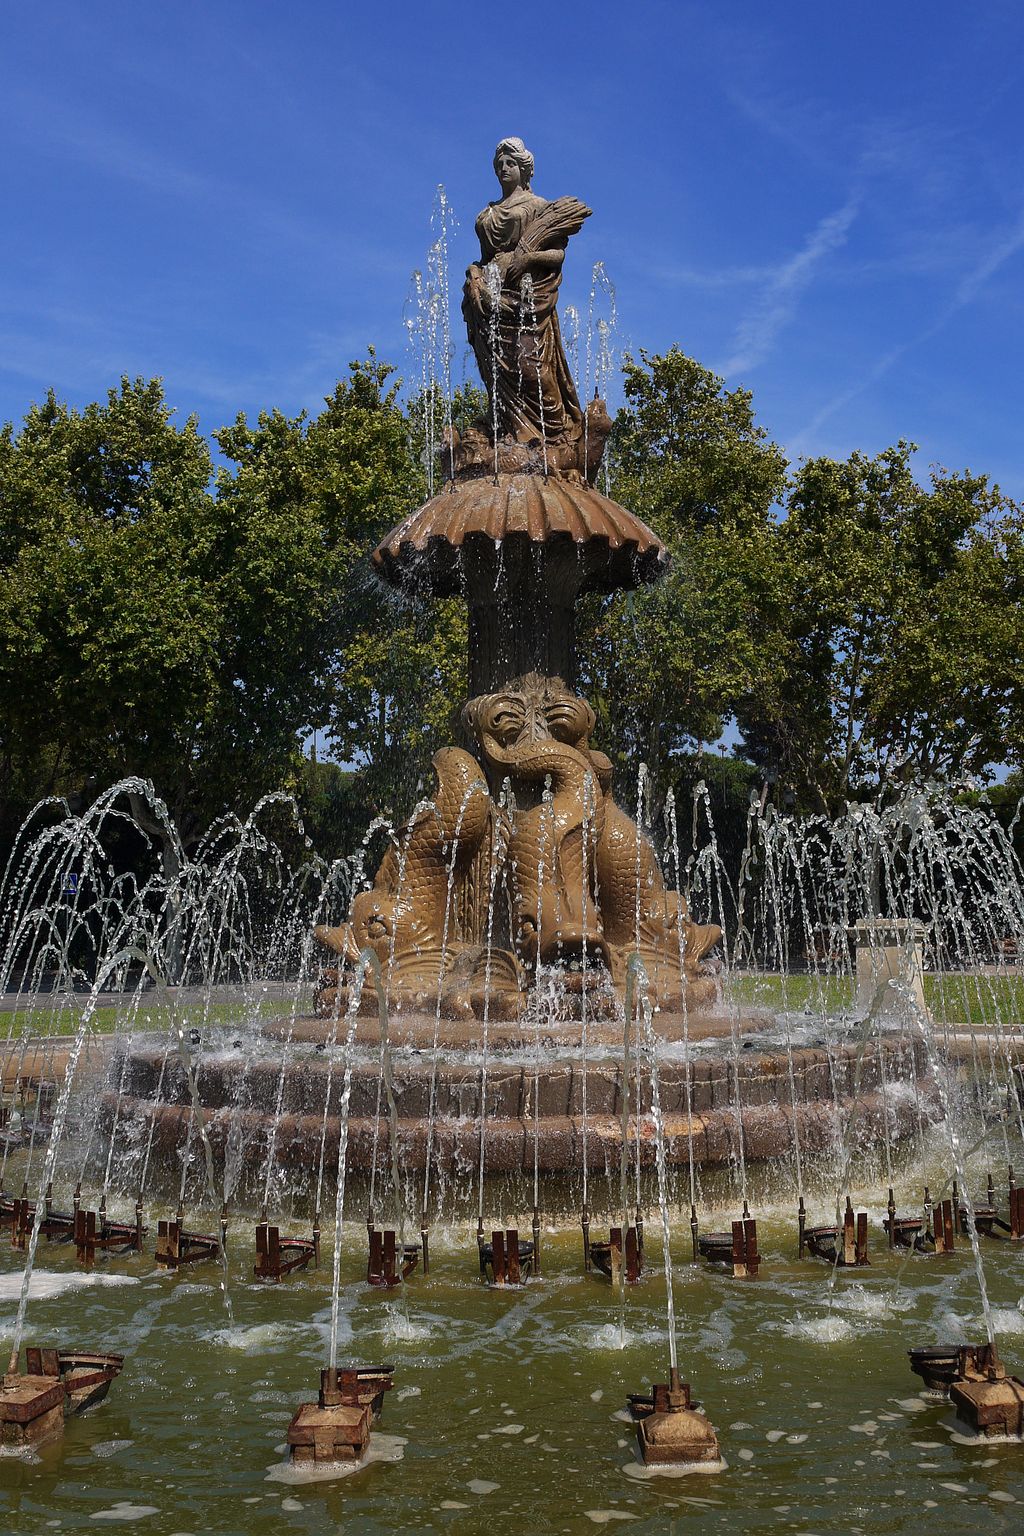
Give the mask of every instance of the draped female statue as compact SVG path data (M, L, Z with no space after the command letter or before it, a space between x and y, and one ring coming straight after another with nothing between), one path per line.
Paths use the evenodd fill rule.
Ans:
M490 395L490 421L485 425L491 455L497 442L504 443L501 468L588 472L584 417L562 343L556 304L568 239L578 232L591 210L574 196L547 201L530 190L535 160L520 138L504 138L497 147L493 163L503 194L480 213L475 226L481 249L481 261L468 267L462 309L481 376ZM459 456L464 467L476 461L484 468L483 422L473 441L468 433ZM593 422L598 460L603 439L603 410L589 413L588 430Z

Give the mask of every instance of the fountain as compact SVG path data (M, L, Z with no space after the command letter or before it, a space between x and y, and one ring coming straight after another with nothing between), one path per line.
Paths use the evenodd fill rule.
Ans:
M423 1173L423 1228L429 1225L432 1181L455 1189L475 1141L481 1179L533 1175L535 1220L539 1222L539 1178L603 1166L626 1146L627 1065L616 1060L631 962L642 963L653 1034L670 1053L636 1089L632 1110L636 1178L651 1155L655 1090L669 1165L751 1164L832 1139L829 1116L850 1119L855 1103L862 1138L887 1116L896 1132L908 1123L908 1105L885 1100L884 1081L916 1072L922 1101L930 1092L922 1044L908 1035L782 1053L764 1038L775 1016L726 998L708 956L723 937L720 922L694 920L684 894L667 886L652 837L616 803L610 761L592 742L596 712L575 690L574 604L584 593L626 591L663 576L669 555L650 528L595 487L611 423L603 400L580 404L563 348L556 303L566 249L591 212L574 197L544 201L531 190L532 159L519 140L507 140L495 156L502 194L476 221L482 257L467 273L462 313L489 398L488 415L460 434L451 427L439 449L440 490L381 541L372 558L379 578L417 601L460 594L469 607L468 697L459 717L461 740L434 755L437 788L393 835L371 883L350 895L343 921L318 923L315 936L334 958L317 979L314 1016L263 1020L250 1055L207 1050L198 1092L218 1156L232 1135L248 1148L250 1188L261 1141L265 1182L275 1166L298 1174L313 1143L329 1157L340 1137L331 1049L310 1060L308 1048L333 1044L361 954L373 953L382 975L389 1042L378 1062L378 1002L362 997L347 1135L349 1163L376 1176L383 1135L404 1169ZM169 1067L163 1040L129 1039L116 1056L117 1113L140 1119L162 1160L176 1155L183 1126L195 1123L193 1076ZM392 1075L395 1112L381 1124L381 1065ZM756 1235L748 1235L744 1273L757 1273ZM763 1111L789 1099L785 1116Z
M33 1047L28 1025L7 1042L16 1085L3 1131L0 1220L27 1253L11 1367L0 1394L2 1436L15 1441L52 1434L70 1408L99 1400L121 1367L121 1356L32 1348L17 1371L38 1238L72 1239L79 1262L142 1263L149 1203L160 1277L217 1275L230 1330L228 1229L234 1212L245 1214L247 1280L288 1283L299 1298L318 1283L323 1205L334 1187L329 1343L317 1401L301 1404L286 1434L293 1463L363 1463L394 1367L338 1363L346 1344L342 1260L358 1257L359 1295L403 1335L445 1259L446 1228L476 1220L479 1299L513 1329L558 1268L557 1220L578 1210L584 1240L580 1306L608 1301L593 1272L612 1281L615 1347L626 1350L639 1308L657 1306L669 1379L627 1399L646 1467L720 1469L719 1441L678 1366L674 1221L688 1211L694 1264L686 1280L720 1310L767 1307L788 1279L793 1204L798 1201L799 1251L828 1263L823 1306L832 1307L841 1270L866 1274L872 1199L853 1176L889 1193L881 1270L926 1255L973 1257L989 1343L914 1350L914 1370L947 1388L971 1427L1019 1430L1019 1384L998 1363L978 1237L1023 1237L1024 1195L1009 1172L1009 1221L969 1197L976 1148L1005 1157L1022 1121L1013 1050L992 997L981 997L982 1035L951 1029L952 959L977 961L978 924L1024 927L1020 866L984 818L914 790L890 803L800 824L752 801L744 865L730 887L702 785L694 798L691 836L670 797L661 841L646 824L650 785L640 765L635 818L617 801L592 706L579 692L573 606L586 592L627 592L663 576L669 555L653 531L598 487L611 420L599 396L581 404L561 340L557 303L563 258L591 212L572 196L546 202L532 192L533 157L513 138L495 153L502 194L476 221L482 256L468 271L462 312L489 399L484 418L433 443L429 500L383 538L371 557L377 577L409 600L462 596L469 612L468 678L455 741L433 757L436 785L397 828L375 823L354 860L328 868L311 857L291 868L260 821L273 796L242 823L226 817L173 876L125 881L103 853L106 833L126 834L119 795L145 796L149 818L173 832L153 789L132 781L16 848L4 890L5 982L22 965L35 1004L44 955L72 995L74 943L97 946L86 1003L71 1016L67 1047ZM919 1215L898 1216L895 1201L908 1142L922 1164L937 1126L948 1139L943 1172ZM73 866L80 870L58 944L45 918ZM91 1022L105 987L118 998L118 1031L104 1044ZM954 870L970 870L987 917L967 923ZM785 996L795 951L807 956L802 1007ZM773 1197L788 1211L785 1255L772 1248ZM813 1181L834 1201L827 1220L807 1223ZM369 877L363 866L383 830L387 846ZM963 1133L967 1108L983 1127L973 1146ZM703 1225L697 1209L728 1213L727 1226ZM997 912L991 870L1000 868L1005 896Z

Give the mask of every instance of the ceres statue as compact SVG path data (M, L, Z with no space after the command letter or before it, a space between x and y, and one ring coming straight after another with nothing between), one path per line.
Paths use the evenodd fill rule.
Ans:
M493 162L503 195L480 212L475 226L481 249L480 262L468 267L462 309L480 373L490 398L490 419L468 432L457 447L456 462L461 471L543 472L594 479L610 424L602 402L595 401L584 416L561 339L556 303L568 240L580 230L591 210L574 196L547 201L531 190L535 160L520 138L510 137L499 142Z

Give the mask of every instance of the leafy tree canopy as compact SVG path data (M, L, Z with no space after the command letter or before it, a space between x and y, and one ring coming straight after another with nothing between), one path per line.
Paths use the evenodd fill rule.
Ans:
M675 348L661 357L644 353L625 364L626 407L619 413L610 447L612 496L647 521L667 545L672 562L666 579L627 598L592 600L579 631L584 684L597 708L609 748L619 762L645 760L658 776L670 761L700 742L716 739L741 698L761 692L778 664L773 622L781 598L774 511L786 485L786 458L755 420L750 393L725 390L723 381Z
M903 442L872 459L856 452L843 463L820 457L803 463L795 473L777 538L782 583L781 663L769 687L737 704L747 750L764 769L786 780L820 807L832 806L880 779L947 778L984 773L989 764L1005 761L1011 750L1011 724L1021 684L1021 593L1012 558L1020 543L1021 512L982 476L934 469L926 486L916 481L912 466L913 446Z
M215 434L218 467L193 418L177 423L157 380L123 380L104 402L76 412L50 396L0 438L0 820L8 830L42 794L86 790L132 773L154 781L187 841L226 807L245 812L263 790L291 787L322 825L347 830L378 810L401 814L427 779L430 755L450 739L465 685L466 615L461 601L406 605L374 579L368 555L384 533L425 499L447 424L464 425L482 413L481 393L461 390L450 412L431 394L402 403L393 371L373 354L353 365L317 414L242 416ZM833 809L880 778L984 776L991 763L1024 764L1024 513L983 476L936 469L920 484L906 442L875 457L813 458L792 469L755 417L752 399L677 350L626 360L625 401L610 442L608 491L654 526L673 558L666 580L625 596L587 599L579 615L580 685L599 713L597 739L622 768L646 760L656 781L685 790L707 770L700 751L734 718L752 768L716 769L723 805L740 817L751 786L765 777L813 807ZM304 763L303 740L315 729L347 770Z

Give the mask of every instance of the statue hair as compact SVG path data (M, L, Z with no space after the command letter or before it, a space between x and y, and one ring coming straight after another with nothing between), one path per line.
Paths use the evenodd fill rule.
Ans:
M518 137L506 137L501 140L496 148L494 158L496 162L499 153L505 149L510 150L523 175L523 184L525 188L529 188L534 172L535 161L534 157L526 147L522 139Z

